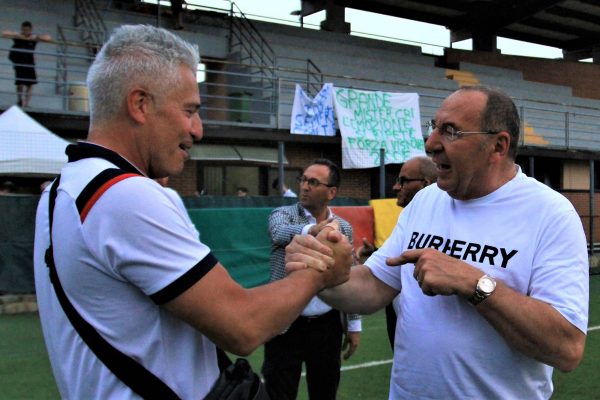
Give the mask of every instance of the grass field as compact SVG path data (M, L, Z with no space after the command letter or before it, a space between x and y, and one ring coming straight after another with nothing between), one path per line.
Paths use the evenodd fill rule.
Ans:
M55 399L59 398L53 379L43 341L37 314L23 314L12 316L0 316L0 400L25 399ZM387 399L390 368L392 355L386 336L384 314L381 312L364 318L363 325L364 330L359 349L351 359L344 363L338 399L342 400L359 399ZM600 328L588 332L585 356L582 363L577 370L568 374L558 372L554 373L555 393L552 399L565 400L590 400L600 398ZM590 328L600 327L600 276L596 274L590 278ZM262 362L262 348L249 357L254 369L259 371ZM307 399L304 379L302 379L299 399Z

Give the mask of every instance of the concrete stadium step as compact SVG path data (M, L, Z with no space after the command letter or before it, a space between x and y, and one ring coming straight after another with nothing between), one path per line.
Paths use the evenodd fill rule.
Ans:
M35 294L27 294L23 295L19 294L5 294L0 296L0 315L11 315L25 313L38 312L38 307L37 302Z

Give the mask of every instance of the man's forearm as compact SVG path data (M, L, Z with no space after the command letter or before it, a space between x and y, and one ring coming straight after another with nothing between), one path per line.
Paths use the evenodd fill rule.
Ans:
M367 267L362 264L351 269L349 281L341 285L321 291L318 296L334 308L346 312L364 315L371 314L384 307L391 302L398 292L375 277Z
M555 367L565 372L571 371L578 365L582 358L585 345L585 334L563 317L555 308L548 304L519 293L499 282L493 295L477 306L479 312L499 333L511 346L526 355L539 361Z

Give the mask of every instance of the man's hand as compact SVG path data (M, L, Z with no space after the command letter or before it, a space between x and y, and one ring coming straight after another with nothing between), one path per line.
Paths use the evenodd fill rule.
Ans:
M315 237L308 235L296 235L286 248L286 254L285 258L286 266L286 272L290 273L296 270L310 268L320 271L325 271L334 265L333 250L319 241Z
M375 250L375 248L373 244L369 242L366 238L362 238L362 246L360 246L356 252L356 255L358 260L360 264L364 264L367 258L371 256L371 255Z
M343 357L344 360L348 360L354 353L358 347L360 342L361 332L347 332L344 338L344 341L342 347L342 351L347 350L344 354Z
M317 236L316 239L333 250L333 255L335 263L332 271L326 271L331 273L327 280L327 287L336 286L349 280L350 268L353 264L353 249L347 238L340 232L339 222L334 220L323 227Z
M308 231L307 233L311 235L316 237L321 231L323 228L329 225L334 221L336 221L332 218L329 218L325 220L312 226L311 227ZM337 220L336 223L337 225Z
M421 288L424 294L431 296L440 295L451 295L456 294L466 298L472 295L478 279L483 275L482 271L468 264L434 249L428 248L423 249L408 250L397 257L391 257L386 260L387 265L394 266L402 265L408 263L413 263L415 267L413 275Z
M289 273L299 269L313 268L323 272L323 277L325 288L336 286L347 281L349 277L350 268L353 262L352 251L352 247L346 237L338 230L339 226L338 221L333 221L323 226L316 238L309 235L297 235L286 248L286 271Z

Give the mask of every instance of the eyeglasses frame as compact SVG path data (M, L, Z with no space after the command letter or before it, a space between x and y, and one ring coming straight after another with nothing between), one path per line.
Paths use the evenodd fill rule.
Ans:
M334 187L334 185L324 183L315 178L308 178L305 176L299 176L295 178L297 179L296 180L301 186L303 183L307 183L310 187L315 188L319 187L321 185L325 186L329 188Z
M395 179L395 183L401 186L403 186L407 183L413 182L414 181L426 181L426 179L422 178L408 178L399 176Z
M432 119L426 122L425 127L432 130L438 129L442 137L446 138L448 141L452 142L462 137L466 134L487 134L491 135L499 133L499 131L494 131L490 130L486 131L464 131L456 130L452 125L444 124L440 126L437 125L436 121ZM447 130L451 128L451 131Z

